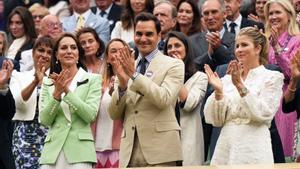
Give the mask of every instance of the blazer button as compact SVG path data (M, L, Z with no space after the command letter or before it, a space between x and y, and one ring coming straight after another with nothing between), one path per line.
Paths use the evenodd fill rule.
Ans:
M132 126L132 130L135 130L135 126Z
M68 123L67 126L70 127L71 127L71 123Z
M136 111L133 113L138 114L138 111Z

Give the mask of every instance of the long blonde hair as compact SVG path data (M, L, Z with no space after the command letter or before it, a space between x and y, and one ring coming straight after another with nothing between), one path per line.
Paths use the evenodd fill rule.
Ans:
M293 35L298 35L300 32L299 33L299 28L296 21L296 13L293 6L292 5L289 0L268 0L264 7L264 14L266 18L266 24L265 29L267 37L270 37L271 33L270 32L271 29L269 21L269 9L271 4L276 3L282 6L288 14L289 18L289 20L288 31L289 35L295 36Z

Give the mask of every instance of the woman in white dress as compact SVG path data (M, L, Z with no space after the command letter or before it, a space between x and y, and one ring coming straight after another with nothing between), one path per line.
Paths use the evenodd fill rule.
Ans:
M282 94L283 78L283 74L276 71L267 70L263 65L267 63L268 51L268 41L266 37L255 28L249 27L241 30L236 39L236 46L235 53L237 60L230 62L227 72L228 74L221 79L212 71L208 65L205 65L205 71L208 77L209 83L214 87L215 91L208 99L205 106L204 111L205 118L207 122L217 127L222 127L222 129L211 161L211 165L243 164L258 164L265 163L269 164L273 163L273 158L270 134L268 129L273 118L279 106Z

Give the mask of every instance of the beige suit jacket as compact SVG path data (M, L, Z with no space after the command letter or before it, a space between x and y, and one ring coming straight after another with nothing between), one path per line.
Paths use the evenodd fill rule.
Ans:
M125 94L120 99L118 89L113 92L112 100L109 106L109 112L112 119L124 119L124 129L121 137L120 158L120 167L126 167L128 164L130 159L134 141L134 134L136 129L138 137L145 160L150 164L156 164L174 161L182 160L182 151L179 133L180 129L175 116L175 104L180 89L183 84L184 74L184 65L182 61L164 55L160 52L158 52L153 59L147 69L145 75L138 75L136 79L128 82L128 88Z

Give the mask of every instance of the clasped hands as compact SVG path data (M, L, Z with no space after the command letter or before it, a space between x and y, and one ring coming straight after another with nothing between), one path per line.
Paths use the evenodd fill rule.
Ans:
M60 101L61 99L61 94L63 93L67 94L69 91L69 85L73 78L71 75L70 71L67 69L63 69L59 74L55 73L52 73L50 76L50 77L52 80L53 84L55 88L53 93L53 97L57 100Z
M244 86L244 85L242 81L242 73L243 71L242 64L236 60L234 60L230 62L228 66L227 71L226 73L231 75L231 79L233 84L235 85L239 92ZM205 64L204 68L206 73L208 77L208 81L210 85L212 85L215 91L215 94L216 100L221 100L223 97L223 86L220 78L217 73L212 71L209 65Z
M124 90L125 89L127 88L128 79L132 77L136 70L135 65L134 52L131 52L129 48L130 47L124 46L123 48L119 49L118 50L117 54L115 55L115 59L112 60L111 63L114 72L117 76L120 82L119 87Z

